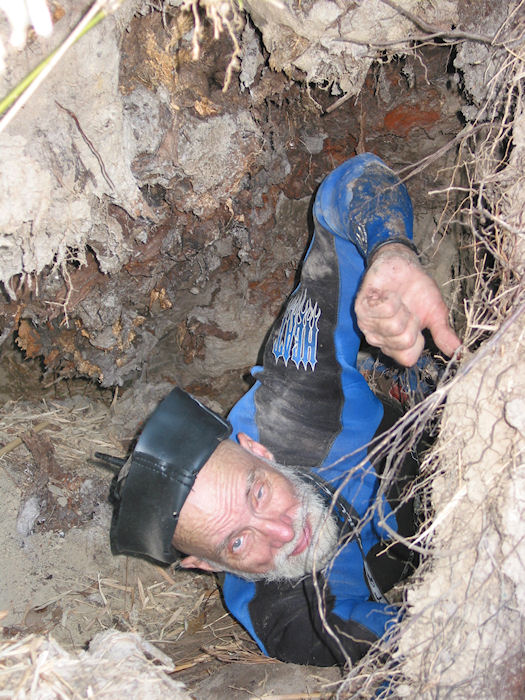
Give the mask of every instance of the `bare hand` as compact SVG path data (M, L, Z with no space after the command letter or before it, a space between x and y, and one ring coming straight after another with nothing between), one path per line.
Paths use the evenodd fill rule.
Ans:
M401 244L391 243L380 250L367 271L356 299L355 308L358 324L369 344L380 348L382 352L402 365L411 366L416 363L424 347L423 329L428 328L437 347L448 357L462 344L448 322L448 311L437 285L425 272L414 253Z

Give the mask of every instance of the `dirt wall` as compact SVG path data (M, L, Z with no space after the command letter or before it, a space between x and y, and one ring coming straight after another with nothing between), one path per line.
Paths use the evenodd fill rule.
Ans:
M133 19L127 2L117 14L108 18L79 41L25 110L0 136L9 204L3 208L3 242L10 253L2 260L1 275L8 297L0 307L5 339L14 338L26 357L43 361L46 382L81 375L109 387L139 380L174 382L212 397L227 396L223 408L245 389L241 377L255 361L265 333L294 282L296 270L310 235L308 212L314 191L328 171L358 151L378 152L393 168L403 170L451 139L458 130L459 96L447 73L450 50L438 47L423 48L418 56L390 56L367 71L371 58L357 64L365 88L358 99L334 106L333 89L289 81L251 23L239 27L239 77L223 89L235 46L227 30L215 37L213 22L202 17L199 58L195 61L194 16L172 2L161 13L146 5ZM417 212L416 238L428 261L440 243L438 271L447 279L455 251L436 229L435 205L426 193L443 185L437 166L407 181ZM58 41L75 22L82 8L62 2L62 14L56 21ZM337 7L328 2L293 9L301 33L313 24L309 14ZM393 16L387 31L403 32L408 19ZM17 61L27 67L33 45ZM452 162L450 149L440 161L442 166ZM261 19L263 35L270 25ZM327 82L317 70L317 82Z

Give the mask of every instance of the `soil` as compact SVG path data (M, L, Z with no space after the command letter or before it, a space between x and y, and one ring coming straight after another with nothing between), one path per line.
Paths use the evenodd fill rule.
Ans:
M108 497L112 475L88 460L95 450L123 455L144 402L134 396L135 417L127 409L131 397L100 391L93 383L63 381L47 388L41 384L39 367L27 362L21 363L15 352L7 352L0 363L0 385L4 387L0 412L0 486L4 505L0 526L2 585L0 589L1 639L23 639L29 635L51 635L67 652L81 652L99 631L112 629L138 633L175 661L175 671L169 676L184 683L194 699L263 697L269 694L322 692L328 694L341 677L338 669L316 669L280 663L263 656L243 628L225 611L215 577L170 567L162 568L141 560L111 555L109 539L111 508ZM123 431L123 411L128 418L127 432Z

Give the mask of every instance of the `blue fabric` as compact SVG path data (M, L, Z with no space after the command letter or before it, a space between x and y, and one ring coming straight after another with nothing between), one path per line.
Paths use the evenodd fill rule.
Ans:
M366 258L378 244L405 237L412 238L412 208L406 189L380 159L370 154L363 154L346 162L329 175L319 188L314 205L315 236L303 266L302 287L311 290L319 263L308 268L308 257L315 254L321 237L327 237L333 250L331 284L338 285L334 295L337 304L333 334L335 357L333 372L337 374L341 395L338 428L327 442L329 446L323 460L313 468L323 479L341 490L342 495L363 520L361 539L365 553L388 534L378 526L379 515L374 505L378 484L375 471L366 458L365 446L375 434L383 416L383 408L355 367L361 339L354 314L353 303L365 268ZM329 590L334 598L333 613L343 620L355 620L379 637L383 636L397 616L396 609L383 603L370 601L370 592L363 573L363 557L356 540L350 542L339 552L326 573ZM249 392L232 409L229 418L233 426L233 438L242 431L259 441L260 428L256 405L256 397L272 379L282 359L278 357L253 370L258 380ZM227 607L255 639L262 651L266 653L264 641L256 634L248 606L257 589L254 585L228 573L224 581L223 592ZM314 382L316 374L324 368L317 365L313 367L286 368L288 373L301 373L302 392L305 380ZM289 436L289 440L301 443L301 434ZM391 512L384 500L382 514ZM396 526L392 515L391 527Z
M268 655L265 646L254 630L252 619L249 613L248 606L255 593L255 583L246 581L234 575L227 574L222 588L224 598L230 611L245 628L256 642L259 647L264 654Z
M411 202L406 188L386 165L375 155L366 153L345 162L326 177L317 193L313 211L316 221L334 235L351 240L357 247L363 258L367 260L378 245L392 238L413 238L413 215Z

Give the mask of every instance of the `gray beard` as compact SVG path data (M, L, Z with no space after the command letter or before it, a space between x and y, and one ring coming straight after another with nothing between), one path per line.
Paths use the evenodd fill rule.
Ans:
M300 504L298 513L294 520L294 530L297 534L292 541L281 547L274 561L274 566L271 570L259 574L247 573L207 560L216 569L235 574L246 580L253 581L275 581L297 579L315 571L323 569L329 562L336 552L338 541L338 526L333 515L313 484L303 481L296 469L265 460L275 469L285 476L293 485ZM296 547L302 535L307 519L310 523L312 534L311 541L304 551L297 555L290 556Z

